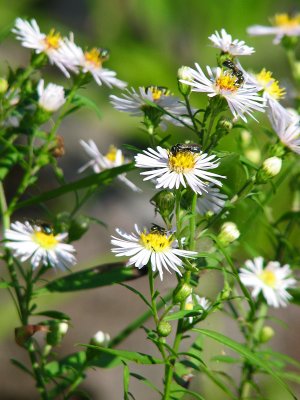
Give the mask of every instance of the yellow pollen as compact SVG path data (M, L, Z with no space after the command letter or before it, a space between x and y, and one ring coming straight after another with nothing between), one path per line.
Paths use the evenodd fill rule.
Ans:
M102 66L102 61L99 49L95 48L94 48L89 51L87 51L84 53L85 59L88 63L92 64L93 66L98 68Z
M109 161L114 162L116 161L116 158L118 149L113 145L111 145L108 152L105 156ZM122 162L124 161L124 157L122 155Z
M56 238L53 234L46 234L40 231L35 231L32 237L33 239L38 245L47 250L50 250L54 248L58 243L57 239Z
M47 47L47 49L58 49L60 43L61 37L60 33L54 31L56 30L52 29L51 30L44 40L45 43Z
M169 155L169 168L173 171L174 171L178 173L183 173L188 172L194 169L196 164L197 154L192 153L188 151L183 151L185 152L179 151L181 152L177 152L174 156L171 152Z
M276 14L273 19L273 24L280 27L295 27L299 25L300 23L300 14L297 14L292 17L285 13L281 13L283 14Z
M146 89L151 92L153 100L154 101L158 101L163 96L168 96L171 94L169 90L166 88L159 87L155 86L151 86Z
M187 303L186 303L184 307L185 310L188 311L192 311L193 309L193 303L189 303L191 302Z
M256 75L256 80L257 78L258 83L262 85L265 91L269 93L274 99L278 100L285 97L286 92L284 88L279 87L279 82L272 77L272 72L268 71L264 68L260 73Z
M268 270L264 270L260 275L259 278L267 285L272 288L275 288L277 281L276 275L272 271Z
M237 80L237 76L236 78L233 74L225 73L222 72L221 74L216 80L215 84L219 91L220 90L225 90L233 92L237 91L239 86L236 82Z
M158 232L151 232L149 233L141 233L140 238L141 244L148 250L152 250L155 252L162 252L170 248L171 245L173 241L172 236L167 237L167 236Z

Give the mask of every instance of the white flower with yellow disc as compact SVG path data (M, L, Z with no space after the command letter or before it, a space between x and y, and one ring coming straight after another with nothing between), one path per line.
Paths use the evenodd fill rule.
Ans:
M227 33L225 29L221 29L221 32L215 31L215 33L209 36L209 40L213 43L213 46L220 49L223 53L227 53L234 57L236 56L249 55L253 54L255 52L254 48L246 45L244 41L240 41L237 39L233 40L231 35Z
M87 168L91 167L95 173L99 173L104 170L124 165L130 161L125 158L121 150L112 145L110 147L108 152L104 155L100 152L96 144L93 140L89 139L87 142L80 140L81 145L90 159L86 164L81 167L78 171L80 173L87 169ZM119 181L120 180L128 186L134 191L138 192L142 191L128 179L125 173L118 176Z
M208 65L207 68L208 78L204 73L199 65L195 63L196 69L190 69L191 80L181 80L181 82L191 86L193 91L207 93L208 97L220 96L226 100L229 108L235 119L239 117L247 122L246 114L256 120L252 113L255 111L264 112L264 104L265 100L258 95L256 85L250 84L246 81L242 84L238 84L238 77L230 70L224 70L221 68L216 68L214 73Z
M291 16L285 13L277 14L273 17L271 21L274 26L265 26L257 25L251 26L247 29L247 33L252 36L271 35L275 35L273 42L275 44L279 44L284 36L300 36L300 13Z
M162 281L163 278L163 271L164 269L170 272L170 269L181 275L181 273L178 267L182 267L183 265L182 257L191 258L195 257L197 252L178 249L178 244L173 234L162 229L158 230L154 229L147 231L145 228L142 232L135 224L135 232L128 234L119 229L115 229L121 238L113 236L111 242L114 247L111 251L118 256L123 256L130 257L127 266L134 265L139 269L147 265L149 261L153 272L158 271Z
M119 97L114 95L110 95L111 104L119 111L128 113L133 116L143 116L149 109L153 108L159 112L159 110L155 108L155 104L165 110L168 114L162 114L161 119L177 126L184 125L184 124L191 125L192 123L190 118L186 116L188 112L185 105L180 102L179 98L173 95L166 87L158 86L150 86L146 87L139 87L138 92L134 88L128 89ZM165 128L164 124L160 124L163 129ZM150 105L154 102L154 107Z
M74 255L75 251L74 247L71 245L63 242L67 237L67 233L54 234L51 229L43 229L42 225L34 224L30 224L27 220L23 223L19 221L12 223L10 229L6 230L4 235L5 239L5 247L12 250L13 256L23 262L31 258L31 264L33 268L37 268L40 264L66 269L77 263Z
M247 260L245 263L245 268L241 268L239 275L242 282L245 286L253 288L252 295L256 299L261 292L269 306L278 307L287 305L292 296L288 292L287 290L295 285L296 281L291 275L292 275L289 265L281 266L279 262L275 261L270 261L264 268L264 261L262 257L258 257L253 260Z
M71 65L70 69L74 72L77 73L81 71L84 73L90 73L98 85L106 84L110 89L114 86L120 88L125 88L128 84L116 78L116 72L105 68L103 68L103 64L108 58L108 53L107 49L93 48L90 50L83 51L82 48L75 44L73 36L69 39L65 37L60 49L60 53L65 63Z
M12 32L16 34L16 38L21 41L23 47L29 48L34 50L36 54L44 53L46 54L51 64L55 64L64 74L66 77L70 77L68 70L73 65L65 61L67 60L63 59L63 52L61 52L61 47L63 43L63 39L59 33L52 29L47 35L41 32L39 27L35 19L28 21L20 18L16 18L15 26Z
M135 160L137 168L145 168L150 170L140 173L147 176L144 180L156 180L156 188L161 188L178 189L181 185L185 187L189 186L194 192L201 194L207 191L208 184L211 182L218 186L223 186L219 179L225 177L209 171L219 166L219 162L215 155L209 155L200 151L197 153L187 150L173 151L157 146L156 150L149 148L140 153L135 156Z

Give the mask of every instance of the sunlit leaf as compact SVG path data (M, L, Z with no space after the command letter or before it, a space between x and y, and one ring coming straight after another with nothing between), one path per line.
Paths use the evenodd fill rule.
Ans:
M117 262L115 263L111 263L76 272L57 279L49 283L38 291L41 293L46 292L69 292L90 289L106 286L138 278L142 275L138 269L125 267L123 262Z

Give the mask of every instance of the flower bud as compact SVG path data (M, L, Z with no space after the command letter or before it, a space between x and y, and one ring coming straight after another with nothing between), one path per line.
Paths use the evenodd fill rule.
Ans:
M49 332L47 333L46 340L47 344L53 346L60 344L63 338L67 332L69 327L67 322L65 321L61 321L53 320L55 321L50 321L49 326Z
M38 96L39 96L38 104L40 108L48 113L52 113L56 111L64 104L66 100L64 94L64 87L51 83L48 84L46 88L44 88L44 80L42 79L39 83L37 87Z
M92 345L100 347L107 347L110 340L110 335L107 333L102 332L104 331L99 331L91 338L90 343Z
M218 126L218 127L224 130L226 132L224 133L229 133L233 127L233 125L231 121L227 119L223 118L219 121Z
M262 165L262 166L258 172L257 175L256 179L257 183L264 183L271 179L277 175L278 175L281 169L282 165L282 159L278 157L274 156L265 160Z
M190 294L191 296L192 290L191 286L186 283L184 283L182 284L176 288L173 294L173 300L174 304L181 303L185 301Z
M5 94L8 88L9 87L8 82L5 78L0 78L0 95L4 94L4 92Z
M252 148L245 150L245 154L246 158L255 164L258 164L260 162L261 158L261 153L259 149Z
M247 147L251 144L252 138L252 136L250 132L244 129L245 130L242 130L240 134L241 142L243 146L243 147Z
M229 245L231 243L240 237L240 233L235 223L231 222L226 222L221 226L219 235L218 236L219 241L225 246Z
M160 337L166 337L171 333L172 329L171 324L169 322L165 321L161 321L158 326L157 331Z
M275 334L275 332L273 328L269 326L264 326L261 331L260 334L259 339L261 343L265 343L271 340Z
M173 212L175 204L175 195L173 191L165 190L159 191L156 195L151 198L150 203L154 205L155 207L155 211L159 213L162 217L163 219L170 220L171 215Z
M192 77L190 71L191 71L190 67L184 66L183 66L179 68L177 74L179 91L185 96L187 96L190 94L191 90L191 86L183 82L182 81L182 80L190 82L192 81Z

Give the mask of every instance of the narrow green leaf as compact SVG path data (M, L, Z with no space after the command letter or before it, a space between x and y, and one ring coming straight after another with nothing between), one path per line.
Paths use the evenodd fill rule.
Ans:
M50 292L70 292L107 286L117 283L139 278L141 275L139 269L125 267L123 262L115 262L117 263L112 263L94 267L86 270L76 272L55 280L49 283L44 287L39 290L39 293Z
M198 311L196 310L190 311L192 310L184 310L172 313L165 317L164 318L165 321L179 320L179 319L198 316L200 315L198 314L202 312L202 308L200 306Z
M159 391L159 389L150 381L146 378L141 375L140 375L136 373L131 372L130 375L135 378L142 382L149 387L158 393L162 396L163 396L163 393Z
M32 197L29 199L21 202L16 205L15 209L18 209L36 204L50 200L61 196L67 193L86 188L93 186L93 185L104 186L108 185L113 179L119 175L132 169L134 165L132 162L128 164L103 171L97 174L93 174L89 176L76 181L46 192L40 195Z
M221 362L232 364L237 363L239 363L243 360L236 358L224 355L219 355L211 358L212 361Z
M84 106L90 109L95 112L99 119L103 118L102 117L102 115L98 105L95 102L89 98L82 95L76 94L73 98L72 102L73 103L76 109Z
M0 289L6 289L13 286L12 285L10 282L3 281L0 281Z
M289 301L294 304L300 305L300 289L298 288L290 288L292 289L288 289L288 291L291 295L292 297Z
M47 310L46 311L42 311L35 313L31 314L34 316L44 316L55 319L62 320L70 320L70 317L66 314L59 311Z
M128 395L129 389L129 384L130 372L128 366L125 362L123 362L124 366L123 373L123 378L124 396L124 400L129 400L129 393Z
M199 400L205 400L204 397L201 396L197 393L193 391L187 389L181 388L183 389L178 389L172 390L171 394L172 393L180 393L192 395L193 397Z
M227 346L243 356L249 361L271 375L283 388L293 396L293 398L297 400L296 396L292 392L286 383L281 379L279 374L275 372L273 368L267 363L260 358L243 345L233 340L228 337L221 334L220 333L205 329L198 329L193 329L193 330L206 336L214 340Z
M132 361L138 364L162 364L165 362L162 360L157 358L150 355L138 352L127 351L125 350L120 350L108 348L93 346L91 345L81 344L82 346L105 353L119 357L124 360Z
M15 359L12 358L10 361L11 361L13 365L14 365L20 369L27 374L28 374L32 377L34 377L33 373L24 365L19 361Z
M143 294L136 289L128 285L121 283L120 284L120 285L126 288L134 293L140 297L151 310L152 308L152 306L151 305Z

